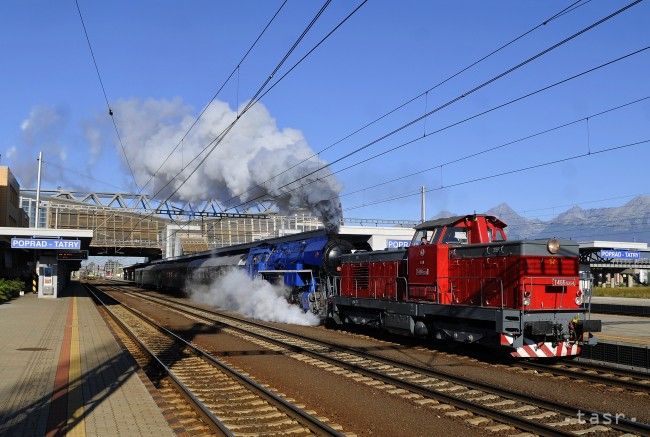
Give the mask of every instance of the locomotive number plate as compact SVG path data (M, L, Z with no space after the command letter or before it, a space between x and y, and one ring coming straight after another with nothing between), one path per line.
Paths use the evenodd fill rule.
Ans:
M557 278L553 278L552 281L552 285L555 286L574 286L576 285L576 281L575 279Z
M420 276L424 276L429 275L429 269L427 268L416 268L416 272L415 270L416 275Z

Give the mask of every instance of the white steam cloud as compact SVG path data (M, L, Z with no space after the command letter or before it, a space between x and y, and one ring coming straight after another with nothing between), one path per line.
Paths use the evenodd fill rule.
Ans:
M290 128L280 129L265 107L260 102L248 111L187 182L182 184L199 161L195 161L180 177L174 178L190 160L201 153L238 115L226 102L215 101L168 161L163 164L164 158L181 139L194 120L191 108L178 98L172 100L158 99L133 99L116 102L113 109L123 140L128 158L140 186L154 176L153 181L146 190L156 192L169 183L159 196L166 196L178 189L175 199L191 201L215 199L230 207L262 195L272 196L282 212L305 208L319 216L328 227L337 228L341 217L341 208L338 197L341 187L333 177L321 179L330 174L327 169L302 180L291 187L305 185L293 191L280 187L323 165L323 161L315 157L263 185L265 181L311 156L313 152L300 131ZM92 146L100 143L95 135Z
M22 188L34 188L36 184L37 163L36 159L39 151L45 152L44 161L53 165L44 173L46 183L67 181L63 171L57 165L64 165L67 160L67 149L62 145L64 133L68 124L68 118L66 109L48 105L33 106L28 116L19 124L20 134L17 144L5 151L4 157L21 184Z
M219 307L223 309L235 311L253 318L266 321L288 323L302 325L316 325L320 323L318 317L311 313L304 313L299 307L289 304L285 297L288 291L285 287L273 284L260 278L251 279L243 270L232 270L215 280L210 286L192 284L186 287L192 300L205 304Z
M17 150L16 146L11 146L13 147L8 148L5 153L6 158L11 159L12 159L16 156Z

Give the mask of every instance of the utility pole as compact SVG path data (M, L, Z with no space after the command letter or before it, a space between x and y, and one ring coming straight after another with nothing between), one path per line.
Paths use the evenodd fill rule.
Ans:
M421 222L427 221L426 220L426 196L425 198L426 193L426 189L424 185L422 186L421 187Z
M35 221L35 228L39 228L40 212L40 193L41 183L42 161L42 152L43 151L39 152L38 161L37 183L36 198Z

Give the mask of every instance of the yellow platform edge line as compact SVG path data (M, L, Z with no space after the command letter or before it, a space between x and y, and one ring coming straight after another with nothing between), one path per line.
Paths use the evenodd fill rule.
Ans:
M86 431L84 417L84 406L82 386L81 361L80 351L77 296L74 296L72 302L73 308L71 338L69 375L68 400L68 411L69 413L68 426L69 431L65 435L77 437L86 437Z

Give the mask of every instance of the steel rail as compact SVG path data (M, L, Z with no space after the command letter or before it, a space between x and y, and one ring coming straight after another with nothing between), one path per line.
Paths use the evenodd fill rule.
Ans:
M523 363L518 363L519 366L528 369L546 372L556 375L566 376L575 379L579 379L586 380L591 382L600 383L632 390L649 393L650 391L650 384L644 384L638 381L632 381L620 378L633 378L646 379L650 380L650 375L630 372L620 372L615 369L610 369L603 366L588 366L569 364L574 370L570 368L555 367L555 365L537 362L527 362ZM601 374L586 373L590 370L611 373L613 377L605 376Z
M320 346L353 354L366 358L370 358L387 364L422 373L428 376L435 377L507 398L513 399L544 409L555 411L568 416L577 417L578 411L589 417L599 417L604 422L611 414L583 409L575 409L528 394L523 394L507 389L475 381L462 377L448 374L420 366L380 356L373 353L334 343L316 339L262 323L189 304L170 300L159 296L153 297L144 295L139 290L131 293L143 299L155 302L159 300L165 301L195 310L267 330L283 335L314 343ZM234 329L294 351L303 353L329 362L336 365L347 366L351 370L373 377L370 373L375 372L350 363L345 363L317 352L311 351L300 346L290 344L225 323L210 319L203 316L204 320L224 324ZM626 432L646 434L650 434L650 425L643 423L620 418L616 424L609 424L614 428ZM554 436L562 433L559 429L550 427ZM377 374L382 377L386 376L401 383L401 380L385 375ZM201 318L202 316L188 312L194 316ZM409 388L403 387L412 391L416 391ZM494 419L503 422L503 419ZM399 385L390 381L394 385ZM470 410L470 408L460 407Z
M615 367L615 365L609 365L604 362L603 363L591 361L592 360L586 361L581 360L579 361L571 361L567 363L567 365L574 366L578 366L590 369L591 370L606 371L620 375L635 378L643 378L650 379L650 370L643 371L639 371L630 369Z
M179 380L169 368L157 357L155 353L148 348L138 337L109 307L88 285L83 284L86 289L96 301L98 301L111 317L120 327L138 346L143 351L153 359L157 366L164 371L166 375L171 379L176 387L181 391L182 395L188 399L200 415L208 420L208 426L219 433L229 437L234 437L234 434L222 423L220 419L211 412L192 392L183 382Z
M523 430L545 436L568 435L575 435L571 432L566 432L555 427L532 421L516 415L485 406L412 383L351 363L346 362L306 348L271 338L225 323L229 327L244 333L275 344L296 352L302 353L337 366L350 370L430 398L436 399L460 409L470 410L474 413L503 423L507 423ZM554 411L572 417L577 417L578 410L561 405L528 395L524 395L504 389L450 375L413 365L377 356L373 354L364 352L362 358L370 357L378 361L398 367L423 373L428 376L432 376L502 397L516 400L543 409ZM187 304L171 301L176 305L189 307L195 310L235 320L241 323L247 323L256 327L274 331L281 334L305 340L333 349L360 355L358 350L289 332L280 328L276 328L228 315ZM629 426L619 424L618 428L627 432L639 432L640 428L646 433L650 428L631 421ZM186 311L193 316L214 323L224 323ZM137 293L137 297L164 305L156 300L149 297L144 297ZM603 413L581 410L584 415L598 414L601 418Z
M153 326L164 334L169 336L191 349L198 355L215 365L235 379L241 382L250 389L271 403L278 405L289 416L293 418L299 423L309 429L323 435L329 435L337 437L342 437L346 436L322 421L267 389L252 379L242 374L227 364L168 329L162 326L147 316L140 312L125 305L117 299L109 295L114 300L131 312ZM100 289L105 295L105 292Z

